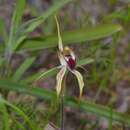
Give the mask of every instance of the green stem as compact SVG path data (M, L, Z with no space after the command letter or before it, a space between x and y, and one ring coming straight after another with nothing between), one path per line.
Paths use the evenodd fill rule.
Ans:
M61 103L60 109L61 107L61 130L64 130L64 123L65 119L64 106L64 94L62 94L61 97L61 102L60 105Z

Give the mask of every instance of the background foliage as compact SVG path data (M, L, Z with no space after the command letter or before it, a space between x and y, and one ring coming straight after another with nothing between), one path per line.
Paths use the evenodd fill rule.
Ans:
M5 130L43 130L48 123L53 122L57 128L59 127L60 117L58 104L55 91L55 78L58 71L57 44L58 39L54 15L57 14L59 19L62 35L64 45L68 45L73 48L77 56L77 60L78 68L84 76L85 86L83 98L80 102L77 100L78 90L77 83L70 73L68 74L67 81L67 89L65 98L66 124L66 129L73 130L98 129L126 129L130 127L129 94L130 96L129 85L130 78L129 75L129 52L130 48L129 43L129 34L130 12L129 1L110 0L103 2L99 0L95 1L85 0L55 0L39 1L32 0L10 1L6 0L0 2L1 15L0 20L0 99L0 129ZM34 81L42 74L42 78L37 82ZM80 65L85 68L81 70ZM75 126L74 122L79 122Z

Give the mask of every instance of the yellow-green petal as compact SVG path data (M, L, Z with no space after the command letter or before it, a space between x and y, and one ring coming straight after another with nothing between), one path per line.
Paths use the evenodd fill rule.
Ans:
M80 74L81 73L76 70L73 70L72 72L76 77L78 80L80 92L80 98L82 95L84 85L83 76Z
M57 75L56 78L57 84L56 82L56 87L57 95L59 96L61 92L62 86L62 82L66 71L66 67L64 65L64 68L63 66Z
M60 61L60 63L62 66L66 66L67 63L66 62L64 56L60 53L62 52L58 52L58 56Z
M63 45L61 36L60 29L57 17L55 16L56 23L57 27L58 35L58 46L60 51L62 52L63 50Z

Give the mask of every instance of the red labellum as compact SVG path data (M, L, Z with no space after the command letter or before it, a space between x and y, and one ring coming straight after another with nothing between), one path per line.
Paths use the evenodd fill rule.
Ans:
M71 70L75 69L76 64L76 60L71 57L67 57L67 61L66 59L67 64Z

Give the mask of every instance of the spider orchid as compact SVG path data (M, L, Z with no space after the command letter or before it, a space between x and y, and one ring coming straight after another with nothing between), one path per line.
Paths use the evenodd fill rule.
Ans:
M58 21L56 16L55 15L56 25L57 23L58 39L58 47L59 51L58 52L58 56L61 66L60 65L61 70L59 72L56 77L56 82L57 80L56 87L57 95L59 96L61 92L62 88L62 82L64 78L66 72L69 71L73 73L76 77L78 81L80 93L80 97L82 96L83 86L84 88L84 83L82 75L76 70L76 58L74 53L73 50L68 47L69 46L63 47L62 40L60 32L60 29Z

